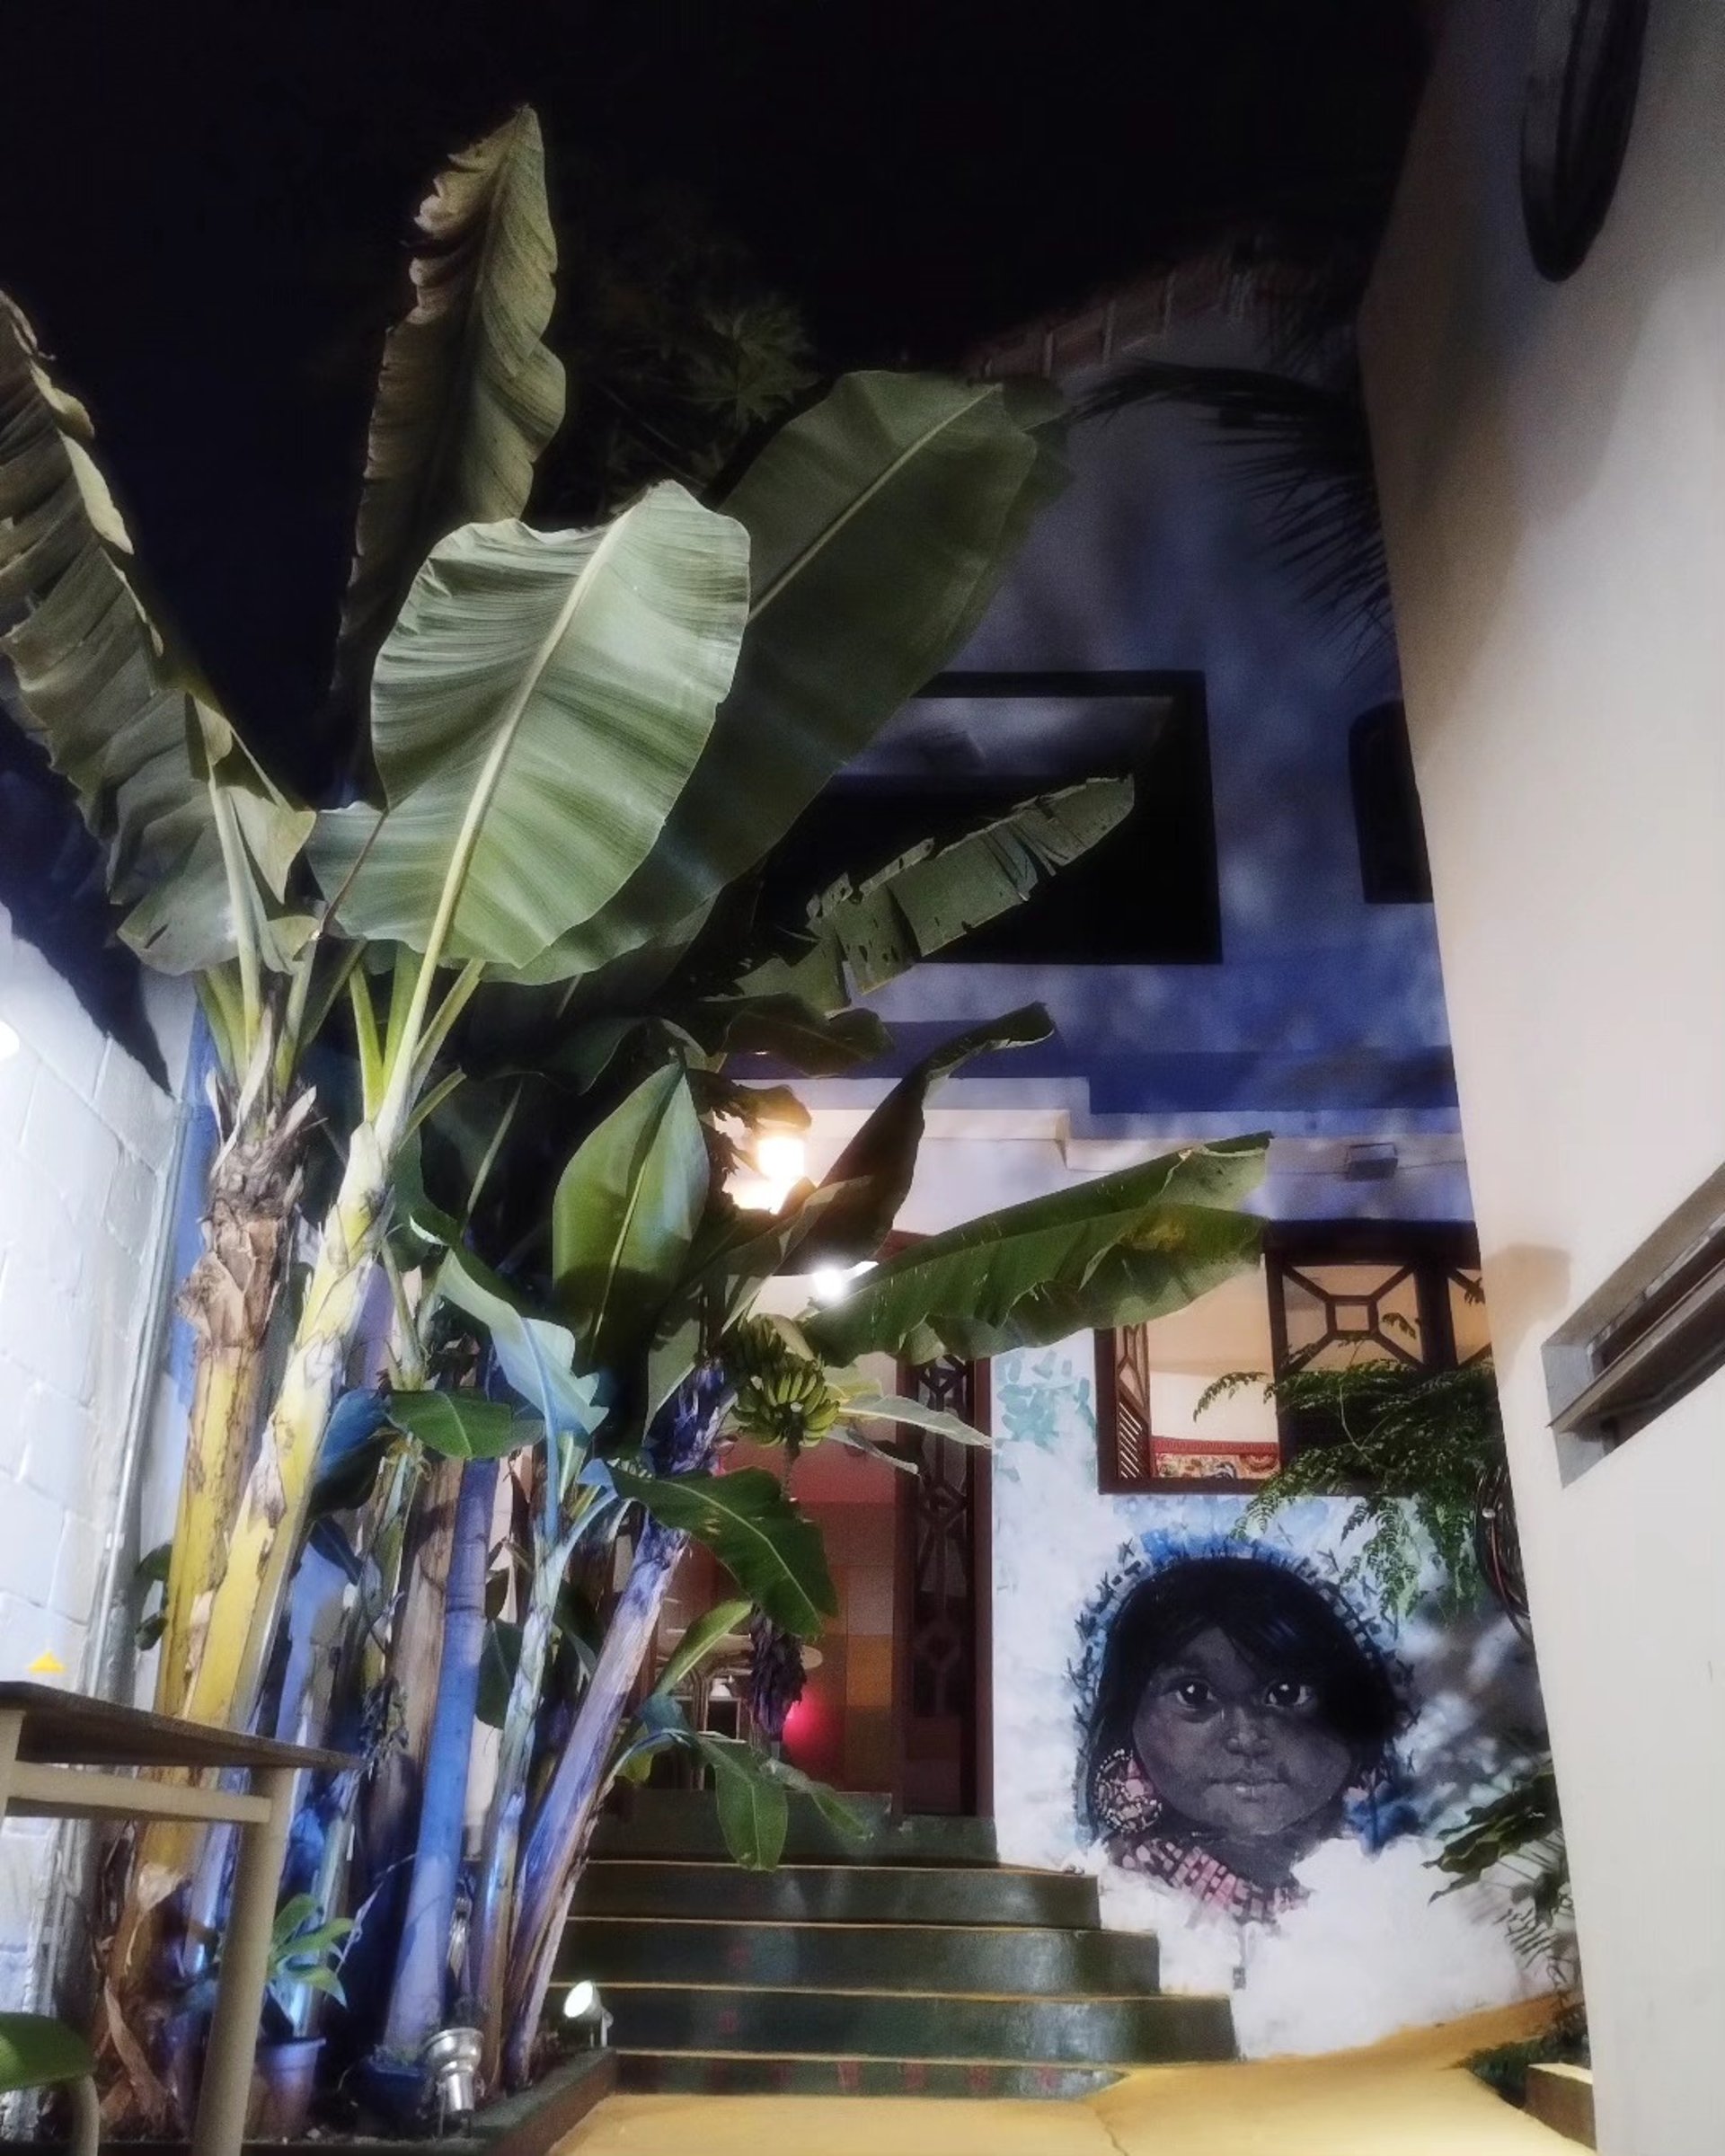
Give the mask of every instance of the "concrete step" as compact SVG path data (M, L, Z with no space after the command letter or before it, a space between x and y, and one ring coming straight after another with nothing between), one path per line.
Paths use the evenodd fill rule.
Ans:
M624 2091L721 2095L774 2094L968 2099L1080 2099L1098 2093L1120 2079L1112 2068L1012 2061L952 2061L806 2054L686 2052L641 2054L617 2053L620 2086Z
M838 1992L1009 1994L1025 1996L1154 1993L1158 1986L1157 1945L1153 1936L1097 1930L916 1925L705 1922L649 1915L621 1918L581 1917L567 1928L556 1973L570 1982L585 1975L605 1990L616 1982L637 1982Z
M1229 2001L1224 1996L1044 1997L892 1992L851 1992L615 1982L603 1987L605 2003L615 2019L611 2040L621 2052L730 2052L784 2055L1118 2066L1232 2057L1234 2047ZM547 2010L560 2010L555 1988Z
M888 1864L993 1865L997 1854L993 1821L955 1816L892 1817L887 1798L847 1795L845 1801L863 1817L868 1832L862 1839L840 1833L807 1798L792 1798L784 1862ZM706 1792L645 1789L625 1791L616 1811L601 1818L591 1852L597 1858L723 1859L728 1855L712 1796Z
M966 1866L785 1865L772 1872L748 1872L730 1863L597 1858L582 1874L574 1906L577 1918L650 1915L747 1922L948 1924L1095 1928L1101 1921L1096 1883L1090 1876Z

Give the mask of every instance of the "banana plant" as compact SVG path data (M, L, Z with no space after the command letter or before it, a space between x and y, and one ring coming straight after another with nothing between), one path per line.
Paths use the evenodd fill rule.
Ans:
M960 1037L924 1060L880 1106L821 1188L801 1189L778 1216L739 1215L714 1178L685 1065L673 1062L641 1082L579 1150L554 1194L549 1300L536 1311L492 1286L475 1294L471 1258L446 1259L447 1293L491 1331L525 1403L603 1365L610 1399L574 1480L593 1493L561 1538L535 1537L533 1603L543 1613L536 1638L525 1624L505 1727L507 1833L488 1835L475 1924L473 1995L484 2018L488 2079L526 2077L559 1935L600 1804L630 1746L618 1741L678 1564L690 1538L702 1540L780 1633L813 1639L836 1608L818 1534L772 1474L723 1470L723 1436L760 1380L760 1356L745 1354L749 1308L765 1280L831 1248L877 1250L910 1180L928 1092L974 1054L1046 1037L1046 1014L1032 1009ZM873 1351L959 1333L965 1311L985 1312L999 1339L1030 1340L1179 1304L1255 1259L1257 1226L1236 1209L1261 1170L1261 1140L1198 1149L933 1239L940 1263L901 1279L902 1259L879 1268L894 1285L828 1343L815 1315L788 1332L809 1372L783 1395L785 1404L832 1395L835 1418L927 1421L929 1412L874 1392L845 1366ZM546 1763L539 1795L526 1802L525 1770L552 1612L582 1533L631 1533L632 1560L566 1741ZM729 1811L770 1816L784 1796L743 1791L739 1760L713 1767ZM978 1434L941 1417L943 1434L973 1442Z
M335 676L369 720L354 760L372 791L316 817L277 789L145 597L128 535L94 463L88 415L54 383L29 323L0 306L0 596L23 711L105 844L128 939L147 964L194 977L217 1049L221 1144L206 1199L205 1250L185 1293L199 1348L191 1433L164 1612L160 1703L199 1719L243 1725L252 1717L378 1270L401 1315L406 1294L387 1237L423 1128L451 1107L480 996L526 998L551 1027L632 1035L665 983L686 990L651 1041L681 1059L639 1079L573 1154L550 1221L552 1315L535 1314L468 1252L445 1259L435 1294L485 1330L518 1401L503 1409L400 1386L390 1410L412 1444L471 1460L535 1446L541 1503L474 1934L485 1993L530 2033L543 1999L546 1950L614 1758L618 1723L686 1536L707 1537L774 1621L813 1630L831 1607L831 1583L788 1498L713 1471L730 1390L719 1345L757 1288L831 1222L851 1248L885 1231L892 1183L872 1158L767 1224L740 1220L714 1185L718 1135L695 1110L691 1082L756 1049L789 1047L800 1068L845 1067L885 1041L847 999L1015 900L1125 811L1118 784L1049 798L939 853L926 849L818 907L786 947L715 965L712 940L727 892L765 859L821 788L963 643L1061 472L1055 411L1044 392L876 373L850 376L775 434L718 501L660 482L597 531L543 532L522 521L535 457L558 424L562 374L545 342L554 263L537 126L526 112L453 162L421 209L413 308L385 349ZM527 1780L555 1598L578 1547L636 1522L631 1580L544 1794L530 1807ZM1074 1238L1014 1242L1020 1303L1082 1308L1090 1277L1141 1278L1120 1255L1146 1218L1123 1203L1070 1281L1054 1259ZM165 1888L187 1869L184 1835L146 1840L112 1969L122 2002L147 1980ZM357 1112L313 1099L305 1055L329 1025L351 1034ZM338 1156L333 1197L308 1221L306 1136L321 1117ZM920 1126L919 1093L873 1139L896 1176ZM932 1337L943 1311L900 1288L903 1337ZM288 1256L302 1235L310 1268L290 1298ZM264 1396L278 1327L280 1376Z

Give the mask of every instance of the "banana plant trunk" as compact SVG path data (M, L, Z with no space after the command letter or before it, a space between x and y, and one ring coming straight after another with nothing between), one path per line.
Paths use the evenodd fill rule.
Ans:
M517 1904L518 1877L535 1735L560 1590L571 1551L566 1539L553 1544L536 1533L530 1595L523 1618L519 1654L506 1710L494 1788L488 1814L471 1921L468 1981L482 2037L481 2079L485 2087L495 2089L503 2046L505 1975Z
M259 1126L227 1136L211 1165L202 1228L202 1250L180 1294L179 1307L195 1339L193 1391L168 1579L155 1690L157 1711L181 1712L200 1649L211 1597L222 1574L258 1418L271 1323L279 1303L301 1191L300 1161L314 1095L302 1091L277 1112L255 1118Z
M645 1526L573 1727L536 1816L522 1862L505 1995L508 2037L502 2064L508 2087L526 2085L562 1927L603 1799L609 1787L618 1731L655 1638L663 1605L688 1538L650 1520Z
M223 1569L202 1604L201 1644L179 1710L190 1719L244 1729L254 1712L303 1535L318 1454L362 1319L387 1196L383 1152L369 1125L355 1130L341 1188L323 1222L319 1250L279 1390L221 1554ZM136 2113L120 2099L114 2116L146 2116L155 2108L144 2074L138 2037L161 1976L162 1917L167 1901L191 1874L197 1833L176 1822L157 1822L141 1836L110 1956L101 2037L120 2057L138 2101Z
M498 1469L496 1461L475 1461L462 1471L447 1588L445 1632L411 1876L383 2038L383 2051L393 2059L418 2059L426 2040L443 2024L450 1936L461 1857L470 1760L485 1634L485 1592Z
M570 1736L537 1808L517 1878L515 1922L508 1943L506 1983L500 1987L509 2035L502 2063L508 2086L525 2086L562 1931L602 1801L609 1788L619 1728L655 1639L662 1608L688 1538L650 1518L643 1526L624 1587L607 1625L603 1645ZM730 1393L719 1365L699 1365L654 1418L646 1450L655 1473L673 1475L703 1470L712 1463Z

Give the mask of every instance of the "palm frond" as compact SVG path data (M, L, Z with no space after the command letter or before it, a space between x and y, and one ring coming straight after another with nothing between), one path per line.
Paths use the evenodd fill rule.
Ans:
M1259 369L1141 360L1119 370L1079 403L1080 420L1104 419L1146 403L1177 404L1206 415L1236 456L1235 474L1264 515L1271 542L1307 601L1353 630L1361 649L1381 636L1388 625L1390 603L1387 566L1373 470L1371 446L1358 364L1350 358L1344 371L1330 384Z

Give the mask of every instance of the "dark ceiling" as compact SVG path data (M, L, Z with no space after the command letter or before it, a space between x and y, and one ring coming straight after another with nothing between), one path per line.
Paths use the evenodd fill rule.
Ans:
M261 746L301 785L320 782L323 758L311 729L340 588L373 358L411 210L440 155L530 95L556 145L577 146L626 186L640 177L686 186L805 309L827 362L953 359L972 340L1152 265L1240 221L1368 225L1387 197L1420 66L1413 8L1403 0L1138 0L1134 6L968 0L288 0L274 6L34 3L10 19L0 138L0 283L22 300L88 403L155 579Z

